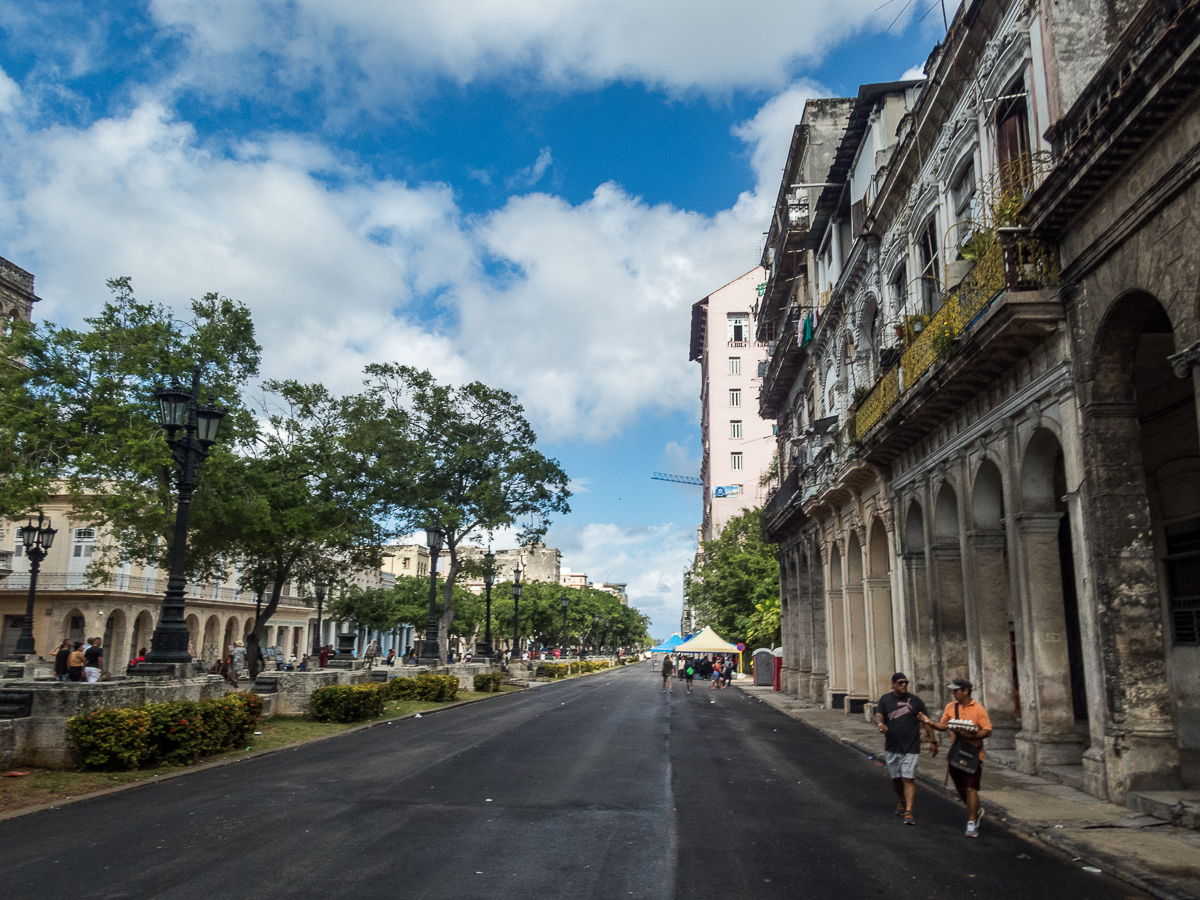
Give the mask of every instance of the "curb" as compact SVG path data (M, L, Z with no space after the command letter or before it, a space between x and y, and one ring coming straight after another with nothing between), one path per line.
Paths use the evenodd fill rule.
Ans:
M199 772L231 765L312 744L367 730L376 727L414 718L418 715L422 717L523 692L526 688L490 695L474 700L456 701L430 710L365 723L337 732L258 751L251 751L239 756L203 762L174 771L130 783L88 792L57 800L0 813L0 822L6 821L41 811L63 807L82 801L115 794L134 789L146 787Z
M1048 833L1048 829L1032 827L1010 816L1004 807L993 801L985 801L981 795L980 805L988 814L988 819L1023 838L1072 856L1072 860L1093 866L1112 876L1161 900L1197 900L1196 894L1180 890L1156 875L1112 855L1075 841L1068 837ZM869 758L881 756L878 749L828 731L806 720L790 716L786 710L770 701L774 698L758 698L777 711L789 717L801 725L851 748ZM916 779L927 787L941 792L943 784L934 777L918 770ZM749 691L746 696L755 697Z

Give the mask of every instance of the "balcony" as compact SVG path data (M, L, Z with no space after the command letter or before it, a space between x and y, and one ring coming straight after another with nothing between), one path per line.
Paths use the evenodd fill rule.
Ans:
M0 551L0 579L10 575L12 571L13 551Z
M785 526L801 513L799 502L800 500L801 468L795 466L784 479L779 488L772 493L764 506L761 519L764 538L769 542L777 542L782 535Z
M44 572L38 574L37 593L75 591L92 593L105 592L140 594L161 597L167 590L168 581L167 577L149 577L115 573L95 582L90 582L86 572ZM187 598L194 600L207 600L229 602L254 603L255 597L253 593L234 586L189 584ZM0 587L0 591L20 591L27 594L31 577L28 572L11 573ZM303 598L290 596L286 586L280 600L282 606L298 606L305 605Z
M800 307L790 307L784 319L770 359L765 371L759 398L759 415L766 419L775 418L791 387L801 367L804 357L803 325Z

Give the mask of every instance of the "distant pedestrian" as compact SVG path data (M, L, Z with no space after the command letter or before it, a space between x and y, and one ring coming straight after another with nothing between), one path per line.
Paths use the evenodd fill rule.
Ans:
M84 651L85 659L85 678L88 683L94 683L99 681L103 670L102 638L94 638L90 640L91 646Z
M722 671L723 687L729 687L731 679L736 667L735 661L731 658L725 660Z
M882 696L877 704L874 720L880 733L885 734L885 759L898 801L895 815L902 816L906 825L915 825L913 806L915 795L915 775L920 753L922 722L926 718L926 706L919 697L908 690L909 682L905 673L897 672L892 676L892 691ZM937 756L938 744L931 725L925 725L924 729L930 743L930 755Z
M84 678L84 670L86 659L84 652L82 650L83 642L75 642L73 645L73 650L68 658L68 676L70 681L75 682L82 682Z
M231 651L230 658L231 663L237 677L244 677L246 673L246 653L244 641L238 640Z
M319 656L319 664L321 668L325 668L327 665L332 645L327 645L322 647Z
M674 673L674 661L670 655L666 654L663 659L662 670L663 687L662 692L673 692L673 681L672 676Z
M721 687L722 677L722 668L719 660L713 662L712 679L712 683L709 689L718 689Z
M696 671L696 664L694 659L689 659L684 662L685 669L684 669L686 684L686 693L691 694L693 690L693 682Z
M386 660L386 665L389 667L394 667L396 658L396 653L394 648L390 648Z
M68 639L64 639L55 653L55 662L54 673L57 681L69 681L68 663L68 659L73 649L72 642Z
M972 698L973 683L964 678L957 678L948 685L954 697L953 701L947 704L940 722L934 722L922 714L921 721L939 731L952 731L955 735L947 754L948 772L968 810L966 837L977 838L979 821L984 811L980 808L979 793L984 755L983 740L992 734L992 725L986 709Z

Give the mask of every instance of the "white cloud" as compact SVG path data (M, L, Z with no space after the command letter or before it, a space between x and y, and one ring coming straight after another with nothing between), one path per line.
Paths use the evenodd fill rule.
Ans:
M534 163L522 169L506 180L506 186L510 188L528 189L537 185L553 161L550 147L546 147L541 149Z
M4 71L0 69L0 114L9 114L14 111L15 105L20 98L20 89L16 82Z
M647 527L624 527L613 524L593 523L580 528L568 526L552 528L546 542L562 551L564 565L569 564L573 571L585 572L592 582L626 582L630 604L652 618L652 635L664 638L678 630L682 609L683 571L692 562L696 547L694 530L669 523Z
M927 77L924 71L924 64L919 64L908 69L902 74L898 80L902 81L913 80L923 80Z
M265 0L151 0L151 15L162 25L187 36L192 57L185 80L239 93L276 82L289 91L315 84L344 94L384 89L391 93L413 79L448 77L461 83L516 72L536 81L565 86L584 86L616 80L638 81L672 90L724 91L731 88L781 87L799 62L819 59L828 49L863 29L884 30L895 14L878 8L878 0L763 0L749 5L707 0L466 0L450 4L434 0L298 0L285 6Z
M812 98L829 96L828 92L811 82L803 81L793 84L764 104L753 118L735 127L733 133L752 147L751 164L758 181L758 191L769 191L772 201L780 183L782 169L786 162L794 129L801 120L805 103Z

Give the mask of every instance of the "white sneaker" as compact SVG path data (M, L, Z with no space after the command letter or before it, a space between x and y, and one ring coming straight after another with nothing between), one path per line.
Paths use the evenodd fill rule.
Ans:
M978 838L978 825L977 821L967 821L965 836L971 838Z

